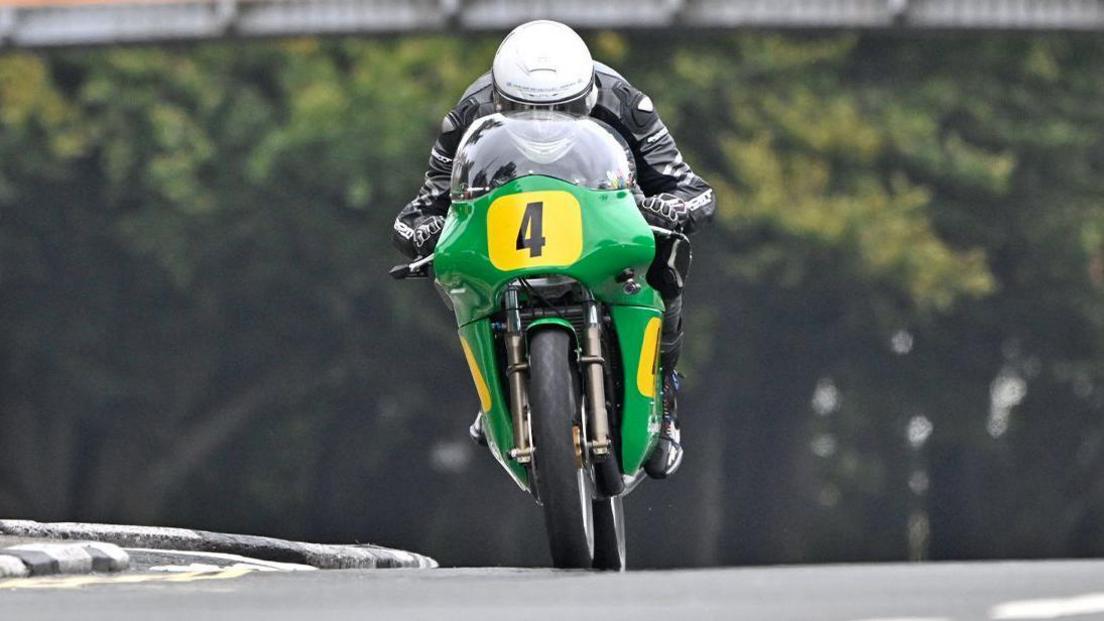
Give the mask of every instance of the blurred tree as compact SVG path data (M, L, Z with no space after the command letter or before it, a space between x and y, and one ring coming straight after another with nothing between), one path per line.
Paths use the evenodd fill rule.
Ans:
M766 35L715 41L679 41L674 50L630 44L629 66L645 67L640 83L667 96L658 105L682 143L721 191L720 243L696 265L702 292L726 291L724 309L710 309L697 360L707 415L724 416L701 435L717 442L706 470L730 473L731 483L703 482L699 492L729 501L708 529L713 561L746 562L903 558L916 528L936 558L1087 554L1099 549L1099 496L1083 496L1099 471L1099 437L1100 319L1100 106L1087 63L1102 52L1095 40L1073 37L942 37L908 41L893 36L787 37ZM1048 394L1040 401L997 403L1000 390ZM1044 376L1065 369L1065 383L1079 381L1080 399ZM905 439L910 422L929 427L913 448ZM1080 533L1045 525L1081 523ZM1048 509L1031 508L1040 496L1049 498Z

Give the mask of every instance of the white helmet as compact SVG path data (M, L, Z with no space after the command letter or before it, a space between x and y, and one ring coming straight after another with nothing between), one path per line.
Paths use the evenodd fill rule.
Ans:
M519 25L505 37L495 55L492 67L495 101L500 110L517 109L552 109L583 114L589 113L597 98L597 92L594 88L594 64L586 44L570 27L558 22L547 20L536 20Z

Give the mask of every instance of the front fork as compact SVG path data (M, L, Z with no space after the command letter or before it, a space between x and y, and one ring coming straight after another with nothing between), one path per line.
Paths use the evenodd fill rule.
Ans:
M585 305L585 324L582 342L582 351L578 361L586 368L585 376L589 421L588 428L590 432L589 444L591 452L597 462L609 457L611 445L609 419L606 407L605 384L605 360L602 354L600 317L597 303L588 293Z
M529 367L526 358L520 313L518 303L518 289L516 285L509 285L505 291L506 329L505 339L510 403L512 415L515 448L510 451L510 456L520 464L531 463L533 451L531 444L526 379L526 373Z
M585 387L587 399L588 433L586 440L590 455L597 461L603 461L609 457L612 445L605 391L605 360L602 354L600 315L597 302L588 294L584 306L584 332L581 339L580 363L585 369ZM506 317L505 340L510 403L512 415L515 448L510 451L510 456L521 464L531 463L533 453L530 432L526 377L529 366L526 359L524 334L522 328L517 285L509 285L504 294ZM580 454L584 447L576 447Z

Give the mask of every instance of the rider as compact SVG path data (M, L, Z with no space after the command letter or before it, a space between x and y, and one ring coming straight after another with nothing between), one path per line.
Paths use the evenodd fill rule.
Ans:
M401 251L411 258L427 256L434 250L449 206L450 177L456 149L467 128L478 118L501 111L528 109L546 109L589 115L607 124L622 136L633 151L638 185L645 198L638 205L645 219L654 226L690 234L712 217L716 203L711 187L688 167L649 97L630 85L622 76L602 63L594 62L584 41L567 25L544 19L521 24L507 35L496 52L491 71L478 78L465 92L456 106L444 117L439 138L432 149L424 183L416 198L403 208L394 222L393 240ZM660 291L666 306L663 322L660 362L664 373L664 414L659 446L645 466L649 475L660 479L676 471L682 460L676 398L680 376L674 372L682 342L681 290L688 262L673 258L673 238L657 239L657 256L648 275L649 282ZM481 417L472 426L473 438L482 439Z

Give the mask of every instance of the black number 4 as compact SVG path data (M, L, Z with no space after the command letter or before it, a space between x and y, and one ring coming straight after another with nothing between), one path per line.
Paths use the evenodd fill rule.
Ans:
M528 248L530 252L530 257L538 257L542 255L542 250L546 243L546 239L542 236L543 202L533 202L526 205L517 237L516 249L520 250Z

